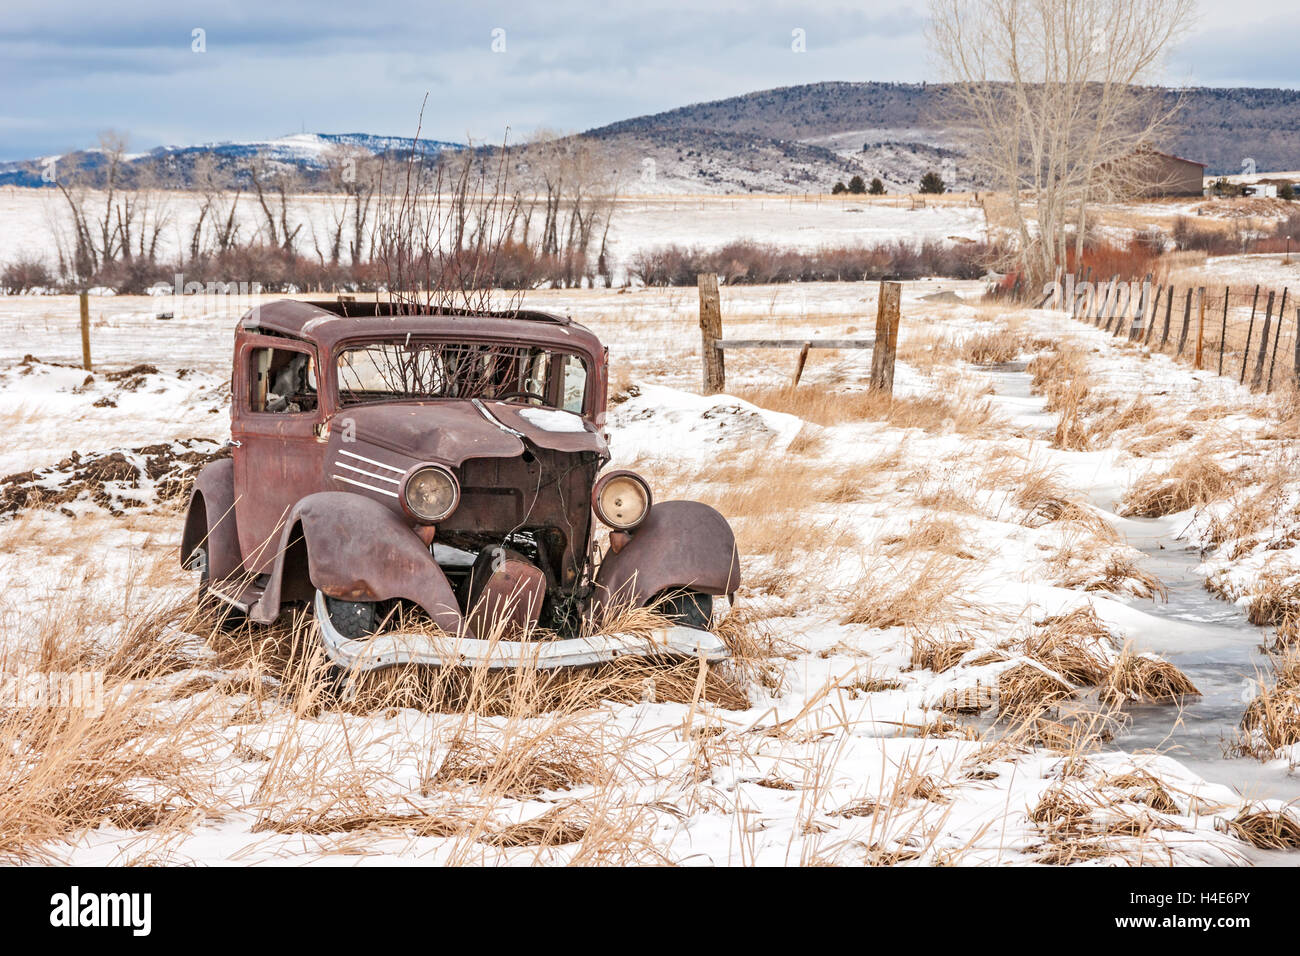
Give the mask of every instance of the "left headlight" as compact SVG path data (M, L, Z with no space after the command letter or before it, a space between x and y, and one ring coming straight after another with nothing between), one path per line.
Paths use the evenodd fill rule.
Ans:
M631 531L643 522L651 507L652 497L649 486L643 478L630 471L619 470L611 472L599 479L593 487L592 498L593 509L600 520L610 528L621 531Z
M444 520L457 508L460 496L460 488L455 476L446 468L435 465L425 465L413 470L404 481L403 498L406 509L416 518L425 522L436 522Z

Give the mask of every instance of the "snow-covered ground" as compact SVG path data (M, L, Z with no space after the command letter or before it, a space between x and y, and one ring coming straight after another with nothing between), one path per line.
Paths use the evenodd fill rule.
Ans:
M895 407L882 410L865 394L870 352L814 352L803 378L804 403L781 397L795 353L728 352L728 394L700 397L697 310L694 290L541 292L528 305L574 315L611 346L613 465L637 467L657 490L714 501L735 523L746 568L739 603L760 638L763 679L747 684L743 702L658 702L652 687L636 702L608 700L562 718L474 716L394 708L372 713L310 709L220 686L229 677L197 656L193 669L212 678L166 706L203 702L205 737L191 748L209 790L186 823L154 830L103 824L47 851L75 862L565 862L1018 864L1040 862L1243 863L1257 855L1228 825L1253 799L1290 793L1289 764L1280 760L1240 790L1211 780L1170 753L1133 752L1062 713L1024 735L991 724L1019 673L1061 680L1031 648L1057 618L1083 608L1100 622L1090 653L1104 670L1135 654L1177 652L1170 623L1146 594L1143 553L1124 540L1136 527L1117 515L1122 496L1154 463L1115 442L1076 452L1052 442L1056 417L1029 388L1023 361L1063 344L1087 354L1091 386L1108 394L1157 396L1171 407L1229 406L1213 426L1249 439L1263 429L1264 406L1228 382L1138 352L1064 316L924 299L940 290L975 299L979 283L911 282L905 289ZM67 298L0 299L0 420L7 424L0 473L52 466L69 455L228 435L226 382L235 316L225 302L159 319L157 301L122 297L93 301L94 380L69 364L80 359L75 303ZM0 639L11 651L73 608L102 642L119 641L133 608L187 595L193 576L174 567L181 520L174 500L114 513L81 500L64 510L25 508L0 523ZM723 289L726 334L844 335L872 328L876 288L847 283ZM446 771L473 750L488 766L530 747L531 758L578 768L554 784L505 793L484 776ZM974 366L966 350L980 339L1011 341L1011 364ZM573 823L571 838L514 839L512 826L540 819Z

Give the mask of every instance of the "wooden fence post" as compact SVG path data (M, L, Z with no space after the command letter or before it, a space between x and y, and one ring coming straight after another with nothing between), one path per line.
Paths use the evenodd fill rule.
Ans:
M1239 384L1244 384L1246 371L1248 363L1250 351L1250 344L1252 336L1259 296L1260 288L1258 283L1255 288L1252 304L1252 310L1250 320L1248 327L1248 334L1244 352L1239 380Z
M800 381L807 359L812 342L805 342L802 347L798 356L793 376L792 387L797 387Z
M1128 337L1130 341L1139 341L1148 327L1147 316L1150 306L1151 285L1153 277L1149 272L1144 278L1142 284L1139 305L1134 317L1134 321L1130 327Z
M1202 369L1206 291L1205 287L1198 287L1197 292L1197 302L1198 316L1197 335L1194 360L1194 367L1197 371Z
M717 343L722 337L722 322L717 274L700 273L697 278L700 302L700 326L702 338L703 395L714 394L725 390L725 367L723 351L717 347Z
M1277 330L1275 335L1271 358L1270 358L1266 389L1266 393L1271 393L1277 351L1280 341L1287 298L1289 289L1284 288L1282 298L1278 310Z
M1221 330L1219 350L1218 375L1222 376L1223 372L1223 364L1226 335L1226 324L1229 310L1230 292L1230 286L1225 288L1225 294L1223 311L1221 325Z
M79 294L80 316L80 327L83 363L83 368L88 371L92 370L90 343L90 331L88 294L85 290Z
M1147 326L1143 341L1144 346L1149 344L1158 315L1160 299L1164 289L1164 284L1162 283L1157 287L1152 300L1152 306L1150 320Z
M1193 289L1189 288L1186 293L1184 315L1177 348L1176 357L1182 357L1185 348L1190 326L1191 309L1193 293Z
M1252 391L1258 389L1263 383L1263 374L1268 348L1271 326L1272 311L1276 293L1270 290L1266 306L1266 312L1262 328L1262 336L1255 370L1253 374L1251 387Z
M882 281L880 285L878 312L872 358L871 388L892 395L897 340L900 321L901 293L901 283Z
M1300 308L1297 308L1296 323L1296 331L1295 338L1293 371L1297 381L1300 381Z
M1174 287L1171 283L1168 289L1165 314L1162 334L1159 349L1163 352L1169 338L1170 330L1172 303L1174 295Z

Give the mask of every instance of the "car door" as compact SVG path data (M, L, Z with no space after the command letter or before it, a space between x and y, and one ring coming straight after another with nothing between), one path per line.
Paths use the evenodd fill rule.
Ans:
M284 522L291 507L306 495L321 490L321 461L324 447L317 435L323 416L317 392L317 358L311 345L276 337L249 335L242 340L236 355L233 401L241 404L231 424L236 494L235 512L245 569L254 574L267 572L275 558Z

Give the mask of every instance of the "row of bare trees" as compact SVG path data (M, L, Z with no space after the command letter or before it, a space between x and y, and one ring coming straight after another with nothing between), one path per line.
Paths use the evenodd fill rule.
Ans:
M130 163L125 135L105 133L98 150L85 154L77 165L66 161L56 180L60 211L53 220L61 274L69 281L113 283L124 275L170 277L170 270L197 272L246 267L259 256L284 262L312 259L332 276L367 274L365 281L411 289L452 284L476 289L497 282L520 288L549 283L563 286L612 281L607 242L617 188L591 145L577 138L542 133L519 149L479 147L453 151L416 148L405 157L378 156L358 147L337 146L324 156L324 175L332 196L304 195L303 180L292 166L258 154L242 164L238 180L210 154L196 157L189 177L192 196L179 215L177 194L162 188Z

